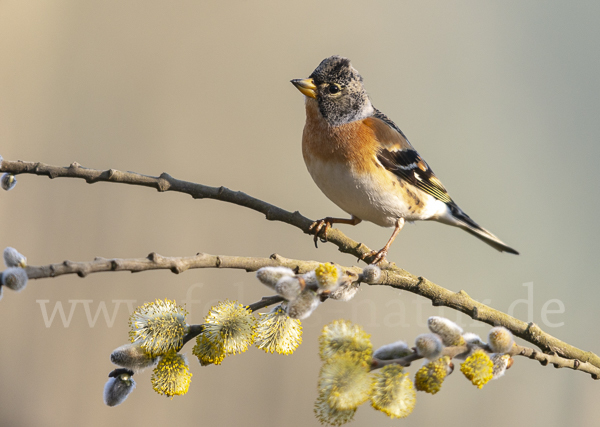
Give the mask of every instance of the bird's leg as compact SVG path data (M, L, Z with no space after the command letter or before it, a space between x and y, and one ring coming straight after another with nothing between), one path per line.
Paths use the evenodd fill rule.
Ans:
M363 260L368 257L374 257L371 264L378 264L384 260L392 243L396 237L402 229L405 223L404 218L399 218L396 222L394 230L390 238L386 244L381 250L377 251L372 251L362 257Z
M352 215L351 219L347 219L327 217L313 222L309 228L314 234L314 239L315 247L317 247L317 241L320 234L322 234L321 241L326 243L327 239L327 233L332 224L336 223L340 223L352 225L358 225L362 220Z

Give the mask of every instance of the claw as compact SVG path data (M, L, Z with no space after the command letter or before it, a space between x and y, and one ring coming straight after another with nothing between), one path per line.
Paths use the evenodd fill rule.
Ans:
M362 258L363 262L366 258L373 257L373 259L370 264L371 265L376 265L386 260L386 256L387 256L388 251L385 247L378 251L374 250L364 255Z
M317 221L313 222L309 228L309 231L314 231L314 239L315 247L318 248L317 242L319 238L323 243L327 242L327 233L330 227L331 227L331 223L325 219L322 219ZM319 237L322 231L323 237Z

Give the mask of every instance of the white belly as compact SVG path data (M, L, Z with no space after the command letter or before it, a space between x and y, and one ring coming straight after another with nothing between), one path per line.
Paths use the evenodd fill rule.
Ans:
M347 213L363 220L369 221L384 227L393 227L399 218L403 218L407 221L435 219L447 210L446 204L412 186L402 183L391 173L386 171L390 179L378 179L368 174L355 175L345 164L333 162L324 163L319 160L313 160L307 163L308 170L316 184L329 199ZM414 197L406 197L407 192L411 193ZM415 195L417 200L415 204Z

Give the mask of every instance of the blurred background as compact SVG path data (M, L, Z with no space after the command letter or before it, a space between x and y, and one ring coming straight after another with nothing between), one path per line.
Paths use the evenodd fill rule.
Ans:
M0 6L0 153L5 159L35 161L67 167L73 160L88 168L126 170L156 176L166 171L176 178L239 190L312 219L344 214L317 189L304 167L300 147L304 116L303 97L288 80L307 77L323 58L336 54L348 56L362 75L374 104L395 121L440 177L457 203L475 220L521 252L520 256L501 254L461 230L433 222L406 226L388 254L391 262L456 292L462 289L477 300L540 325L545 331L585 350L600 352L598 320L600 235L598 177L600 120L599 2L450 1L325 2L235 1L0 1ZM312 412L319 369L318 337L324 324L341 317L362 324L376 346L424 333L427 316L444 315L484 337L489 327L411 294L366 285L351 303L328 302L304 323L304 342L293 356L267 355L256 347L217 366L201 367L186 345L193 376L189 394L169 400L151 390L149 371L136 376L138 388L121 407L105 407L101 393L110 370L109 352L127 341L129 310L147 301L165 297L186 305L190 323L200 323L214 302L228 298L248 304L269 293L252 275L241 271L192 270L179 275L163 272L94 274L84 279L72 276L34 281L19 295L6 290L0 304L0 424L4 426L97 426L129 424L157 426L176 421L178 425L319 425ZM285 224L266 221L261 214L236 206L138 187L20 175L15 190L0 194L0 247L13 246L27 256L31 265L92 260L95 256L138 258L154 251L166 256L191 256L198 252L265 257L275 252L287 257L352 264L357 260L338 252L332 244L313 245L311 237ZM597 426L598 383L578 371L556 370L520 357L505 377L478 390L456 370L436 396L419 393L414 413L401 422L363 405L351 425L472 425L505 426L507 421L543 426ZM357 227L339 226L345 233L373 248L381 248L392 231L364 222Z

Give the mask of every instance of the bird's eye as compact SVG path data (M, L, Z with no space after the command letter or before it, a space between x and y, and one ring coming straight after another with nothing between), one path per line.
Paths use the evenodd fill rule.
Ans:
M339 85L335 84L331 84L330 86L329 84L328 90L330 94L335 94L339 92L340 92L341 88Z

